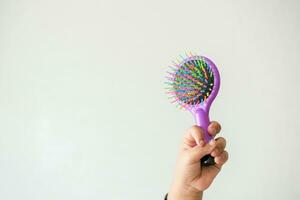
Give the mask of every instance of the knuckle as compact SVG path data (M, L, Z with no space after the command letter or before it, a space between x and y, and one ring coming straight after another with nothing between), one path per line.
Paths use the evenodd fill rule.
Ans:
M220 132L222 128L220 124L218 123L216 123L216 127L218 131L219 132Z
M228 159L228 153L225 151L224 151L221 157L223 163L225 163Z
M191 131L189 132L196 132L200 130L200 127L196 125L192 125L194 126L191 126L189 130Z
M218 139L217 137L218 146L219 146L224 149L226 147L226 143L227 143L225 138L221 137L219 137Z
M225 159L228 160L229 159L229 155L227 151L224 151L225 155Z
M200 135L202 131L202 128L200 126L194 125L191 127L190 126L188 133L192 134L193 135Z
M216 127L216 130L220 131L221 130L221 126L219 122L215 121L212 121L212 127L213 125L215 129Z

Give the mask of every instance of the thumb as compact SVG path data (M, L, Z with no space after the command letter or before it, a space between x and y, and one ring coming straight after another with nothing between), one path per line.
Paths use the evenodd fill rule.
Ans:
M190 152L189 151L190 157L192 162L199 162L200 159L206 155L210 154L214 149L216 147L216 143L214 139L213 138L210 142L204 145L198 145L189 150Z

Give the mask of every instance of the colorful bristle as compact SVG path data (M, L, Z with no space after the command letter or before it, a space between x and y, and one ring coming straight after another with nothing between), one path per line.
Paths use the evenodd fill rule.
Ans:
M185 107L191 105L195 105L200 104L206 100L212 92L214 84L214 76L212 70L207 62L202 57L198 56L191 56L178 63L174 63L171 67L172 71L168 73L168 77L167 75L168 82L165 83L168 85L168 92L174 100L173 102L177 102L181 107Z

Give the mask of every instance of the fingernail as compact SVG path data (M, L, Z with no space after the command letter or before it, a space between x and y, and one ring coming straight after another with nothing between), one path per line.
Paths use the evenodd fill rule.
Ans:
M217 148L210 154L215 157L219 152L218 148Z
M202 140L200 140L198 145L202 147L204 146L205 142Z

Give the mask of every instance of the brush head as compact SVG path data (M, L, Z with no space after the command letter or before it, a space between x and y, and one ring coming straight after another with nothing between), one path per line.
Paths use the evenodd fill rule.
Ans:
M219 84L219 81L216 82L216 78L215 74L218 73L216 68L214 64L208 59L202 56L195 56L191 55L179 62L171 66L172 72L168 72L169 76L167 77L169 81L167 82L168 86L168 91L167 93L171 94L171 98L175 98L173 102L177 102L180 106L185 108L189 107L193 107L205 103L209 98L213 100L214 99L210 97L215 88L217 91L219 86L215 87L216 83Z

